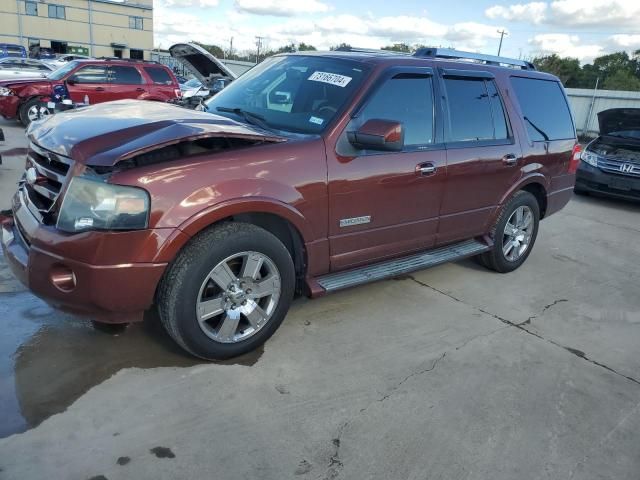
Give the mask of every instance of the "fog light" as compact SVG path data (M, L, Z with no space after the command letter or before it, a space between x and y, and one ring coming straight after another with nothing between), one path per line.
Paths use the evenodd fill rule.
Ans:
M53 285L58 289L63 292L70 292L75 288L76 284L76 277L74 273L70 268L63 265L56 264L52 267L50 271L50 279Z

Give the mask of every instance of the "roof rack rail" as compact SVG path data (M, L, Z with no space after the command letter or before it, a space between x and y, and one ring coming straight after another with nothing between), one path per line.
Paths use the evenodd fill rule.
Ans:
M135 59L127 58L123 58L112 56L102 56L100 57L96 57L92 59L97 60L109 60L120 61L136 63L160 63L154 60ZM86 59L89 60L93 60L90 58Z
M438 48L432 48L428 47L418 49L413 55L417 57L449 59L458 60L470 60L479 63L483 63L489 65L516 67L525 70L536 70L534 64L527 61L498 56L461 51L452 49Z
M410 55L409 53L396 51L392 50L376 49L365 48L346 46L342 46L335 49L335 51L347 52L366 53L370 53L392 55Z

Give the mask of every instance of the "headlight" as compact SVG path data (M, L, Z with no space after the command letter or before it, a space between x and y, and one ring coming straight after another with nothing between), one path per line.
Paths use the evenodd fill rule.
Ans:
M150 201L148 193L141 188L114 185L81 177L74 177L71 181L62 203L57 222L57 229L72 233L90 230L135 230L147 228Z
M11 89L4 87L0 87L0 96L9 96L14 95L14 93Z
M597 167L599 158L601 158L600 156L590 151L586 150L584 150L581 154L581 160L590 165Z

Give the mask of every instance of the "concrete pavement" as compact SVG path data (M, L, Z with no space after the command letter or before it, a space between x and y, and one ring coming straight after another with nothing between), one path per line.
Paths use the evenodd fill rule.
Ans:
M562 212L543 221L533 254L519 271L506 275L492 273L467 260L314 300L298 299L283 324L263 350L231 362L207 365L184 355L168 339L153 316L125 330L97 331L90 323L55 312L0 273L0 315L4 329L0 342L1 403L0 478L5 479L146 479L205 478L228 479L515 479L640 479L640 268L640 205L587 197L578 197ZM8 179L2 178L0 209L6 204Z

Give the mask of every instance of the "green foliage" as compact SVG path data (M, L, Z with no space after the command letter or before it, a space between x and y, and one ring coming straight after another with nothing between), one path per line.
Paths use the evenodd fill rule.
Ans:
M628 70L618 70L606 78L602 84L602 88L608 90L640 91L640 78L639 78Z
M205 44L198 42L191 42L200 46L206 50L214 56L221 59L225 57L225 53L224 53L223 49L216 45L211 45Z
M348 49L352 48L351 45L350 45L346 43L342 43L334 46L331 46L330 49L331 51L335 51L341 49Z
M406 53L410 53L414 50L410 46L404 43L395 43L395 44L388 46L386 46L382 47L382 50L394 51Z
M555 54L534 58L533 62L539 70L557 75L566 87L575 88L594 88L598 78L600 89L640 91L640 49L630 56L625 52L618 52L595 58L593 64L580 65L578 59L566 57L562 58Z

